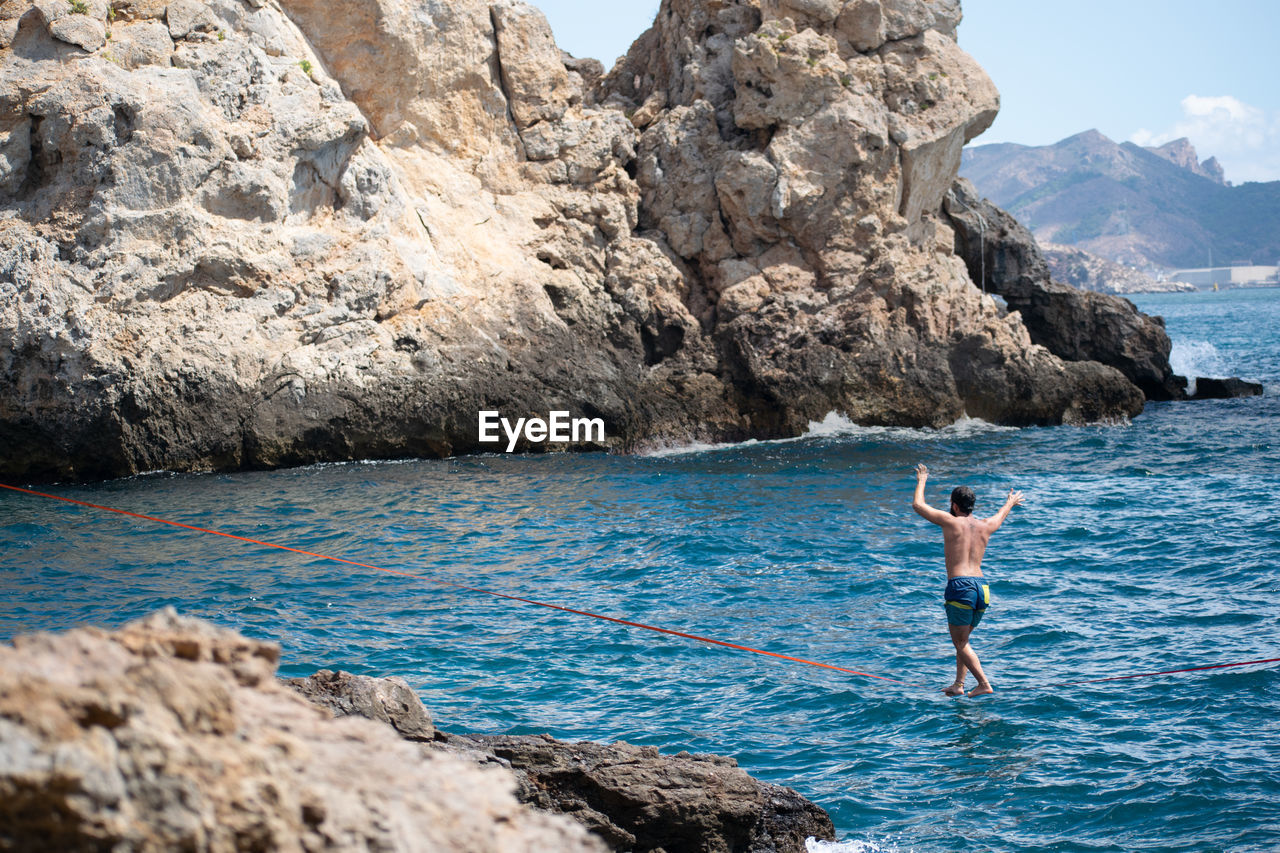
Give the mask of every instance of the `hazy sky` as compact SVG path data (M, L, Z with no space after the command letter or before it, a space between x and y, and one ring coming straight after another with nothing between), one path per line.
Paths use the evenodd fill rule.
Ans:
M1048 3L1036 0L966 0L958 42L983 65L1002 93L1002 111L994 126L973 143L1010 142L1041 146L1094 127L1115 140L1157 145L1183 135L1189 137L1202 157L1217 156L1229 181L1280 180L1280 0L1221 0L1213 5L1199 0L1076 0ZM609 66L650 23L659 6L656 0L602 4L585 0L534 0L549 19L560 46L577 56L595 56Z

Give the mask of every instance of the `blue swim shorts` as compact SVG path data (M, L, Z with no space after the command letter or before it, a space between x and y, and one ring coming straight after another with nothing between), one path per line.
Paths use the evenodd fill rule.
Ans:
M957 577L949 580L944 593L944 602L948 623L952 625L977 627L990 602L989 586L979 577Z

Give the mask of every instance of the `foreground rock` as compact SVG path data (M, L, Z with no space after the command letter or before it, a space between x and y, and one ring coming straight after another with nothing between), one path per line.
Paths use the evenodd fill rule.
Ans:
M362 717L387 724L406 740L424 742L433 740L436 733L431 717L409 685L401 678L376 678L326 670L321 670L309 677L286 679L285 683L313 703L329 709L335 717L353 716Z
M496 758L513 769L519 781L518 798L532 806L574 817L616 851L688 851L692 853L780 853L805 850L805 838L834 839L834 827L827 813L791 789L757 781L739 768L733 759L712 755L661 755L657 749L626 744L566 743L544 736L450 736L444 741L451 750Z
M573 821L523 806L511 795L516 782L508 772L403 741L387 726L356 718L335 719L273 679L279 648L167 611L110 634L91 629L16 638L12 647L0 645L0 847L7 850L220 851L265 850L350 851L602 851L604 846Z
M557 409L604 420L607 439L579 446L632 448L647 442L791 436L834 409L861 423L944 426L966 413L1010 424L1077 422L1136 414L1142 398L1112 369L1053 357L972 283L941 207L965 144L993 121L999 98L988 77L955 43L958 4L920 0L664 0L654 24L614 72L561 55L540 12L516 0L412 4L401 0L14 2L0 4L0 475L30 479L103 477L146 471L278 466L336 459L445 455L495 449L478 441L477 412L497 408L513 418Z
M688 851L692 853L789 853L804 850L806 837L834 840L834 826L825 811L788 788L758 781L739 768L733 759L714 755L662 755L657 749L626 744L568 743L545 736L456 735L439 732L434 747L479 763L496 763L515 772L519 800L537 808L570 816L616 851ZM310 677L287 680L290 686L340 715L360 715L386 722L407 737L415 737L426 711L416 699L405 701L402 681L322 671Z
M1034 342L1070 362L1098 362L1119 369L1149 400L1185 399L1186 378L1174 375L1168 359L1172 344L1160 319L1141 314L1131 302L1115 296L1080 290L1051 280L1048 266L1031 233L1004 211L979 196L970 181L958 179L947 196L946 213L955 229L956 251L966 262L972 276L987 290L1002 297L1010 310L1019 312Z

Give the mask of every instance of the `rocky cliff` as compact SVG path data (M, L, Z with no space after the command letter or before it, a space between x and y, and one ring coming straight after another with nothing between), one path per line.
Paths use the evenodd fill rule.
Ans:
M1052 280L1047 262L1031 233L1010 215L979 195L971 183L963 178L956 181L943 206L955 230L957 253L965 260L973 277L1021 316L1033 340L1061 357L1090 369L1104 365L1122 372L1149 400L1185 400L1187 379L1174 374L1168 360L1172 345L1161 318L1141 314L1131 301L1113 295L1081 290Z
M973 284L939 210L967 142L992 122L999 101L993 85L954 40L959 4L945 0L664 0L654 25L607 77L598 63L561 54L540 12L516 0L69 0L3 0L0 20L0 475L26 478L111 476L152 469L222 469L352 458L451 454L478 450L477 411L492 408L514 417L560 409L606 421L606 446L791 435L833 409L864 423L943 426L966 412L1012 424L1075 422L1137 413L1142 395L1117 371L1054 357Z

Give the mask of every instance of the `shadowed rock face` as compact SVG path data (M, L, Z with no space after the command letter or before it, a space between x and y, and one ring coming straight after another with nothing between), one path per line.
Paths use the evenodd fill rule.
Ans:
M476 762L510 768L518 781L517 798L539 809L570 816L616 851L688 851L692 853L801 853L809 836L834 841L834 827L826 812L790 788L758 781L739 768L733 759L715 755L661 754L656 748L617 743L563 742L547 736L506 736L460 735L436 732L433 748ZM324 670L306 678L286 679L288 685L339 716L362 716L389 724L406 739L419 740L426 711L400 678L380 679Z
M1197 377L1195 381L1196 390L1193 399L1201 400L1206 399L1227 399L1263 395L1264 387L1260 384L1247 381L1236 378L1217 378Z
M1031 344L1024 326L973 287L939 207L958 167L960 146L992 122L999 99L988 78L953 41L958 5L920 0L672 0L613 73L559 54L541 12L516 0L283 2L90 0L81 14L54 0L0 5L0 476L96 478L146 470L266 467L334 459L448 455L479 450L476 412L496 408L515 417L558 409L606 420L607 446L792 435L833 409L864 423L944 425L966 412L1009 423L1054 423L1135 413L1136 397L1120 375L1061 361Z
M806 837L835 840L834 826L826 812L791 789L757 781L738 767L734 759L713 755L682 753L662 756L655 748L625 744L566 743L546 736L449 736L444 743L451 752L491 757L512 768L519 782L518 798L541 809L572 816L614 849L640 852L677 850L692 853L803 853Z
M1011 311L1019 311L1033 341L1068 362L1098 362L1118 369L1151 400L1185 399L1186 378L1174 375L1168 359L1172 344L1161 320L1139 312L1131 301L1116 296L1081 290L1051 280L1049 268L1032 235L1009 214L979 196L970 181L958 179L949 194L944 209L955 230L957 254L966 260L971 276L1004 299Z

